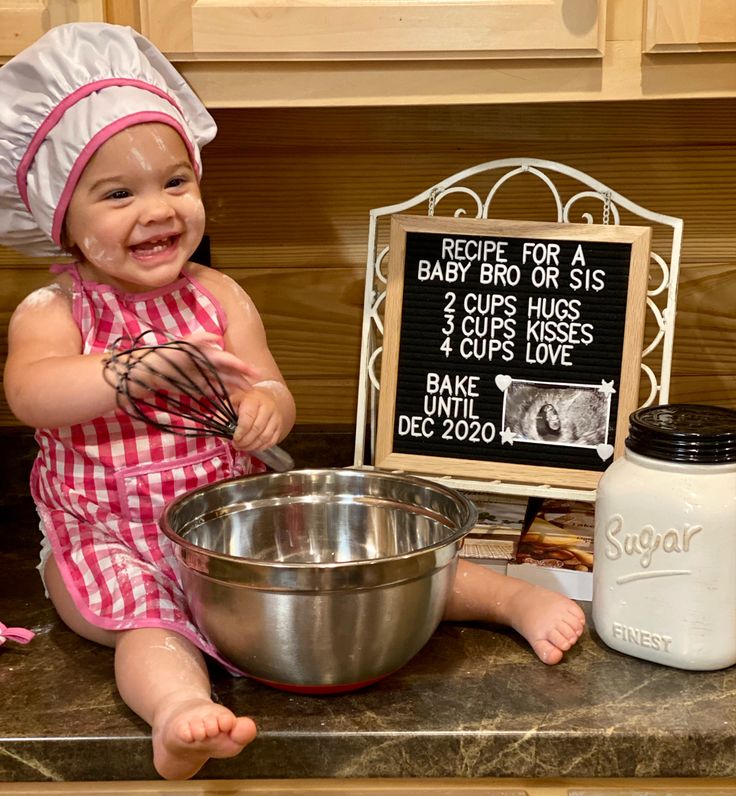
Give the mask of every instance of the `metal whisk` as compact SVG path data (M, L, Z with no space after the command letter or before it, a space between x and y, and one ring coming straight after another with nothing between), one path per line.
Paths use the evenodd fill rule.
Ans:
M229 397L227 389L216 368L199 347L187 341L173 340L163 343L144 344L143 339L151 332L147 331L134 338L126 349L121 348L122 341L118 341L104 366L104 377L115 388L117 405L130 416L161 430L188 437L215 436L231 439L237 427L238 415ZM294 461L288 453L278 446L253 453L271 469L283 472L294 468ZM151 363L154 354L166 363L167 372ZM180 422L172 423L164 419L166 416L178 418ZM186 357L188 368L180 365L182 354Z

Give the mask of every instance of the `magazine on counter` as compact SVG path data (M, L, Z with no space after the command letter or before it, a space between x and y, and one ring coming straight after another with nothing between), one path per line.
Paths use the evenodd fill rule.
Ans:
M544 499L538 506L519 541L514 560L507 568L508 574L557 591L577 600L592 600L592 592L594 517L594 504L585 502L554 499Z
M471 499L478 509L478 521L476 525L466 537L460 552L460 556L504 573L509 562L514 561L519 541L523 531L528 504L528 498L475 492L465 492L466 496Z

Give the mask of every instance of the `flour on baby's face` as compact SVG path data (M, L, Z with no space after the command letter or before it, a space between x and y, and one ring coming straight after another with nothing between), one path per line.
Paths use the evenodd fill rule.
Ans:
M145 156L137 147L133 146L130 150L130 155L138 164L142 171L150 172L152 169L152 163Z
M92 235L86 235L82 240L80 246L91 264L101 266L103 269L112 268L119 257L119 254L107 246Z
M196 170L187 147L177 131L165 124L146 123L132 126L112 136L99 147L81 175L70 201L65 221L68 241L80 249L83 278L131 292L143 292L164 287L174 282L201 240L205 224L205 213L200 194Z

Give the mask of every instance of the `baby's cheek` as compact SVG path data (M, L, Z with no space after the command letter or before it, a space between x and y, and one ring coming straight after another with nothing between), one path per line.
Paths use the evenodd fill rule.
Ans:
M188 225L204 225L205 221L205 211L204 206L200 198L192 195L187 194L182 196L181 211L181 215Z
M80 242L80 247L84 255L92 264L104 267L109 267L115 264L116 260L119 256L118 248L107 244L102 240L93 235L86 235Z

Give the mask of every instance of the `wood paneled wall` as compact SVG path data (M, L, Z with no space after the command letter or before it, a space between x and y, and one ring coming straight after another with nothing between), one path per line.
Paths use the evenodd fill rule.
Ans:
M501 157L526 156L556 160L584 171L650 210L685 218L685 230L670 400L736 405L736 107L732 100L697 100L436 107L218 110L215 114L221 132L204 151L204 188L213 265L231 274L245 286L261 310L272 348L297 398L300 424L351 424L355 416L369 209L403 201L463 168ZM0 249L0 353L4 358L8 317L22 296L48 280L47 264ZM511 193L501 206L508 218L552 218L551 198L536 182ZM0 407L0 425L15 423L4 402Z

